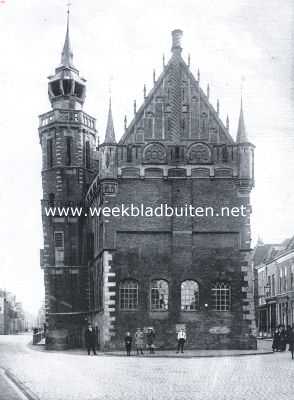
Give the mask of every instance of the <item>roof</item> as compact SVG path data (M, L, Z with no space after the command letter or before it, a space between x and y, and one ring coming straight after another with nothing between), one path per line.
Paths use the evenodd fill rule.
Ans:
M120 140L120 144L134 143L152 139L157 142L162 140L173 143L178 142L196 140L207 142L217 142L221 144L233 144L235 143L219 116L219 106L216 111L209 101L209 93L205 94L200 86L200 75L197 81L189 67L183 59L181 53L182 49L180 44L180 40L182 32L179 30L172 31L173 37L172 56L159 77L154 83L153 87L145 98L141 107L137 110L133 119ZM148 129L152 130L152 133L148 134ZM144 137L141 133L144 132ZM214 139L218 136L217 140Z

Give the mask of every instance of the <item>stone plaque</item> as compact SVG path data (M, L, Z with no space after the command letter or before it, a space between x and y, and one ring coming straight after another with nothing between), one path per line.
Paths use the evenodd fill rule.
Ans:
M213 327L209 329L209 333L214 334L226 334L230 333L230 328L226 326L216 326L214 327Z

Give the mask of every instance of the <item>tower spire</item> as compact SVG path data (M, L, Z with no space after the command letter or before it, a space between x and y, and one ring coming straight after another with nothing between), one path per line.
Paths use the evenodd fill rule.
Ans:
M245 126L243 111L243 100L241 95L241 103L239 119L237 135L237 143L243 143L248 142L248 139Z
M68 4L67 15L67 27L64 44L61 57L61 65L68 67L73 67L73 54L70 43L69 30L69 19L70 11L69 6L70 8L70 3Z
M111 102L111 96L109 102L109 107L107 124L105 136L104 144L115 144L116 142L115 133L114 129L112 113Z

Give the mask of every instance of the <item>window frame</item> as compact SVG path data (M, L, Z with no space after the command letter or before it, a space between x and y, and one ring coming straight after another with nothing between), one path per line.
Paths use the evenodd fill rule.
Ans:
M53 142L53 138L47 138L46 144L47 162L47 168L52 168L54 165L53 146L54 144Z
M195 280L191 279L187 279L181 282L181 302L180 306L181 308L181 312L195 312L199 311L199 300L200 296L199 291L200 293L199 287L199 283ZM197 290L197 297L195 297L195 308L184 309L183 307L188 306L183 303L183 297L187 299L189 295L190 294L183 296L183 289L183 285L186 283L191 283L196 284ZM185 292L187 292L189 290L193 290L193 295L191 296L195 296L195 291L192 289L194 288L186 288Z
M228 282L218 281L219 282L215 282L211 289L211 293L213 306L212 307L213 311L220 312L230 312L231 310L231 286ZM222 292L224 293L224 298L222 293Z
M152 279L150 283L150 311L153 312L167 312L169 308L169 283L167 280L163 279ZM160 287L156 286L155 287L155 283L159 283L160 282L166 284L166 290L167 288L166 297L167 295L166 301L166 303L164 299L163 308L160 307L160 297L161 295L159 291L159 293L158 306L155 306L153 300L154 297L153 294L154 291L160 289ZM164 292L163 295L164 297Z
M119 309L122 311L136 311L138 310L139 302L139 286L138 282L134 279L125 279L119 283ZM135 290L135 297L136 301L134 304L136 305L133 307L129 307L132 301L130 300L131 298L130 290ZM123 285L128 285L133 284L137 286L135 287L123 287ZM122 296L124 296L129 296L126 298ZM121 292L124 291L125 293Z

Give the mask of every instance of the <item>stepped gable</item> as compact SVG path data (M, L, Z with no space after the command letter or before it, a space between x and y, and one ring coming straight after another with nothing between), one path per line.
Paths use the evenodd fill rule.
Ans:
M151 141L161 141L171 143L179 143L195 141L201 141L209 143L226 144L234 144L234 140L230 135L213 106L209 102L209 93L205 94L200 86L200 75L198 72L198 81L193 75L189 67L182 57L181 52L181 41L182 31L176 30L172 32L173 43L172 50L172 55L168 63L157 80L155 80L154 86L145 98L144 102L138 110L130 124L126 129L125 133L118 144L141 143L147 143Z

